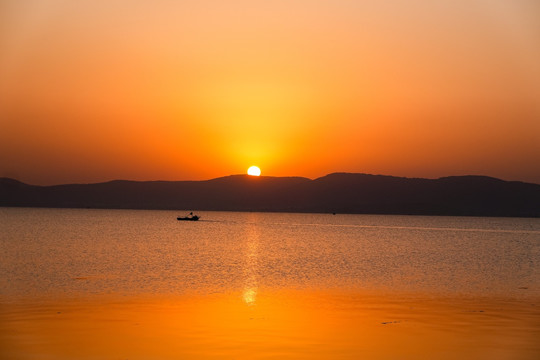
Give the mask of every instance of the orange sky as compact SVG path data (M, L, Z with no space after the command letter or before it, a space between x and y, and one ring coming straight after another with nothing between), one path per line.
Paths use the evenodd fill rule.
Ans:
M3 0L0 4L0 174L34 184L107 181L113 179L154 180L198 180L245 172L250 165L260 165L264 175L316 177L338 171L422 177L475 174L540 183L540 2L533 0L352 1L275 0L119 1Z

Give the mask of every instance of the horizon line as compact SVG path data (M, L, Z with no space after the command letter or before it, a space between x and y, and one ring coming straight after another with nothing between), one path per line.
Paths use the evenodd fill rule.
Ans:
M336 171L318 177L312 178L297 175L285 176L262 175L256 176L245 174L230 174L207 179L195 180L166 180L162 179L150 180L114 179L92 182L74 182L58 183L47 185L34 184L15 178L7 176L1 176L0 180L12 180L26 185L33 186L45 187L69 185L84 185L101 184L113 182L202 182L209 181L231 177L262 178L300 178L312 181L332 175L342 174L353 175L361 175L374 176L389 177L407 179L417 179L436 180L455 177L476 177L489 178L507 182L516 182L540 185L539 183L521 180L508 180L488 175L473 174L453 175L449 175L430 178L431 177L406 176L402 176L382 174L377 174L356 172Z

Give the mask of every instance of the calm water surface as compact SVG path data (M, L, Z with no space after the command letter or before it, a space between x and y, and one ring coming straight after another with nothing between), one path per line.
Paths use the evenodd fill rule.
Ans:
M180 294L188 292L208 293L234 291L246 288L319 288L334 287L470 294L493 294L518 296L539 295L540 219L387 216L206 212L200 222L180 222L176 220L177 212L149 211L54 209L16 209L2 208L0 212L0 248L2 252L0 287L2 295L15 298L19 296L48 296L111 293L128 294L141 293Z
M302 358L430 358L434 353L440 358L536 358L540 353L536 340L540 334L540 219L394 216L204 212L200 222L180 222L175 219L184 212L109 210L0 208L0 346L9 358Z

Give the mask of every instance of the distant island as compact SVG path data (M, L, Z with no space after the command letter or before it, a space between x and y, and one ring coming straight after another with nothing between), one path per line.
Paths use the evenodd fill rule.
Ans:
M524 217L540 217L540 185L536 184L503 180L482 176L455 176L436 179L410 178L352 173L334 173L313 180L301 177L281 177L234 175L203 181L133 181L119 180L101 183L46 186L29 185L10 178L0 178L0 206L9 207L92 208L115 209L146 209L287 212L426 215L479 216Z

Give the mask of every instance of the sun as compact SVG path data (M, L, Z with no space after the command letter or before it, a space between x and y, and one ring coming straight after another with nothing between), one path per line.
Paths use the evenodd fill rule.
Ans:
M247 170L247 174L253 176L259 176L261 175L261 171L259 167L255 166L252 166Z

